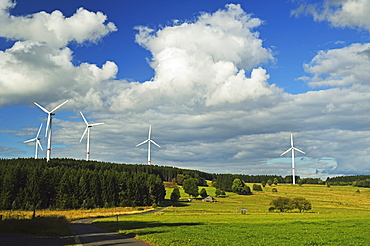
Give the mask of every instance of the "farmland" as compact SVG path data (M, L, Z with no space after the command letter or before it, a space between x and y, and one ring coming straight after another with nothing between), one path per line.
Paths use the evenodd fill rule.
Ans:
M370 238L368 232L370 228L369 218L370 214L370 188L358 188L350 186L334 186L328 187L321 185L305 185L301 186L283 185L265 187L262 192L255 192L250 196L242 196L227 192L226 197L217 198L217 202L203 202L199 200L186 201L187 195L182 192L180 197L183 201L176 206L168 208L160 212L149 215L139 215L121 218L118 223L114 220L104 219L96 221L95 225L112 230L119 230L124 233L160 246L169 245L368 245ZM286 213L268 212L271 200L279 196L290 197L304 197L312 203L312 210L304 214L294 210ZM207 186L207 194L214 196L215 189ZM240 213L242 207L247 209L246 216ZM167 189L167 199L170 195L173 189ZM271 192L272 187L277 188L278 192Z

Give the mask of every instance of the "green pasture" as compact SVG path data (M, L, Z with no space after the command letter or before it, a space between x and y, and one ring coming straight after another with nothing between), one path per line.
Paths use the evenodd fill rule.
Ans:
M157 213L119 218L119 221L106 219L95 221L95 225L130 235L158 246L183 245L299 245L370 245L370 189L347 186L334 186L330 187L315 185L294 186L290 185L280 185L266 188L261 192L252 192L255 194L248 196L241 196L229 192L225 198L216 198L217 202L203 202L199 200L186 201L188 196L181 190L181 201L177 206L169 207ZM306 198L312 203L312 210L305 213L294 211L284 213L268 212L270 200L279 196L291 197L300 196ZM206 187L208 195L214 196L215 189L211 187ZM242 207L247 209L246 216L240 213ZM172 189L167 189L167 197L171 195ZM277 189L277 193L270 191L273 187Z

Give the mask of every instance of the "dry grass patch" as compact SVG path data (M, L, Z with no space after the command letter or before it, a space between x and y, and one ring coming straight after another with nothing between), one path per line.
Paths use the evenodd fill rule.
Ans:
M115 208L105 208L89 209L67 210L40 210L36 211L36 216L47 217L60 217L64 216L68 220L70 221L78 219L87 218L106 217L127 214L134 214L149 211L154 209L151 207L134 207L136 208L128 207L117 207ZM3 219L31 219L33 211L0 211L0 214L3 215Z

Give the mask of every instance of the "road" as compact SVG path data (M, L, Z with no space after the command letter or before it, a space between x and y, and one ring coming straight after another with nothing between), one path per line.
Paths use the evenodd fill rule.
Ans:
M92 225L91 224L96 218L92 219L83 219L75 221L69 224L75 235L75 239L77 246L93 246L97 245L102 246L114 245L137 246L147 246L151 244L149 244L134 238L128 237L122 234L115 232L108 231ZM155 210L147 212L140 214L145 214L157 212L165 208L165 207ZM118 217L129 216L134 216L132 215L122 215Z

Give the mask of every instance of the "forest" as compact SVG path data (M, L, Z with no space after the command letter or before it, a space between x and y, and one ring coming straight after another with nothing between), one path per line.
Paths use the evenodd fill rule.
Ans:
M0 209L4 210L13 209L22 209L26 210L39 209L69 209L126 206L146 206L159 205L164 201L165 193L163 182L173 182L181 185L186 178L194 178L199 186L207 185L205 180L211 180L217 189L224 191L232 191L232 184L235 179L239 179L246 183L259 183L273 181L280 183L292 183L292 176L262 175L222 174L212 174L201 171L164 166L132 164L120 164L92 161L68 159L53 159L48 162L44 159L21 158L17 159L0 159ZM361 176L351 176L328 178L325 182L333 184L343 184L369 187L369 174ZM297 175L296 180L301 180L301 184L324 184L322 180L315 178L301 178Z
M161 177L153 171L149 172L144 168L139 171L140 167L124 169L125 166L114 165L105 163L91 162L67 159L54 159L50 162L40 159L2 159L0 162L0 182L1 186L0 201L0 209L19 209L32 210L36 208L65 209L90 208L124 206L150 206L154 204L159 204L164 200L165 194L165 189Z

